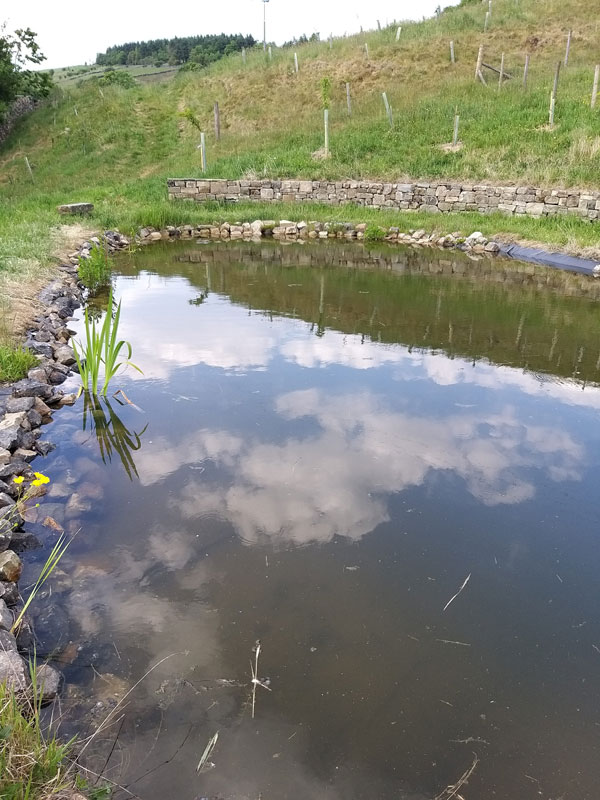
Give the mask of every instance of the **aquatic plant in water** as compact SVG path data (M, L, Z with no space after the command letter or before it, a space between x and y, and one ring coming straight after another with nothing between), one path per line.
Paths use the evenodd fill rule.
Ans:
M130 361L132 350L130 343L124 340L117 340L121 309L120 301L113 318L111 312L113 301L111 288L108 301L108 310L101 327L95 320L91 320L87 307L84 313L86 341L82 344L73 343L73 348L78 367L82 385L79 392L90 391L94 395L98 395L101 365L104 365L104 380L101 390L101 394L106 397L109 383L121 367L131 366L142 374L141 369ZM127 357L122 361L118 360L124 347L127 351Z
M111 265L109 260L107 251L100 246L96 246L91 249L87 258L79 257L78 275L80 279L87 288L93 291L109 283L111 274Z

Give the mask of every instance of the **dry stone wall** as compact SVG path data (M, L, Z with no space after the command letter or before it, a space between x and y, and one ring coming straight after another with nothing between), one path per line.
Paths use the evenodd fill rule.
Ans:
M233 203L243 201L272 202L317 202L332 205L351 203L362 206L428 211L434 214L455 211L473 211L483 213L500 212L512 215L525 215L539 217L572 214L591 221L598 220L600 212L600 191L573 189L546 189L524 186L495 186L484 184L445 182L387 183L359 181L257 180L171 179L167 181L169 199L185 199L199 202L214 201Z

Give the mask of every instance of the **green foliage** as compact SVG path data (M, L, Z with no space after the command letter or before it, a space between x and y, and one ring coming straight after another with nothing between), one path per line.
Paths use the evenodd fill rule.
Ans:
M189 107L185 107L184 111L180 112L179 116L185 119L195 128L199 131L203 130L201 121L198 118Z
M133 88L137 83L131 74L123 70L111 70L106 71L102 77L98 79L98 85L102 86L115 85L120 86L123 88Z
M98 65L152 64L157 62L175 65L193 62L203 67L231 53L253 47L256 42L252 36L221 34L183 37L176 37L172 39L160 39L141 42L131 42L110 47L103 53L98 54L96 61Z
M72 540L65 537L62 533L56 542L43 566L36 582L30 591L29 595L11 628L11 633L16 633L19 629L30 605L35 599L37 595L53 572L64 555Z
M30 691L18 692L4 683L0 683L0 799L5 800L46 800L51 797L70 796L73 789L79 790L92 800L105 800L111 795L106 786L89 787L87 781L71 767L74 739L64 742L59 741L50 728L44 726L42 711L42 688L36 664L30 661L29 667L31 683Z
M62 764L69 750L69 744L61 745L53 736L45 737L41 722L41 704L40 693L25 700L4 684L0 684L0 797L6 800L40 800L54 793L55 789L64 788L61 773ZM35 672L32 667L32 683L36 685Z
M9 34L3 25L0 29L0 117L18 95L29 95L35 99L47 96L52 86L52 76L48 73L26 69L28 64L39 64L45 59L36 41L36 35L30 28L18 29L13 33Z
M385 230L381 226L374 224L369 224L366 229L364 235L364 239L371 242L378 241L383 241L385 237Z
M113 319L111 311L113 306L112 291L111 287L108 303L108 310L101 328L95 320L91 320L87 307L84 314L86 338L84 345L73 342L73 347L79 370L83 391L91 391L92 395L98 395L101 365L104 367L104 380L101 391L102 395L106 398L109 383L121 367L131 366L141 373L140 369L130 361L132 350L130 343L123 340L117 340L121 309L120 301ZM118 360L124 347L127 352L126 360L122 361Z
M107 252L104 248L96 246L91 249L89 257L85 258L79 257L78 275L83 284L93 292L97 291L100 287L108 285L111 275L111 264Z
M0 345L0 381L8 381L13 382L25 377L28 371L38 363L36 358L31 351L18 347L16 348L9 345Z

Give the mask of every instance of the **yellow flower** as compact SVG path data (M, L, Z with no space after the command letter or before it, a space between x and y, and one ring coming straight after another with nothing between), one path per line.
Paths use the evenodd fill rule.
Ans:
M35 471L34 475L36 480L32 481L33 485L39 485L46 484L50 482L49 478L43 474Z
M19 484L23 483L24 479L23 476L13 477L13 481L15 484Z

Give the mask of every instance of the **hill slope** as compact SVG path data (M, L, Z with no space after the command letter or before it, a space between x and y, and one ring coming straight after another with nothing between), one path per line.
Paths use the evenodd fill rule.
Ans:
M51 102L22 121L0 153L0 269L17 271L47 260L52 249L46 232L57 223L56 203L84 199L97 203L96 224L128 226L196 218L215 211L169 205L165 199L165 178L200 175L199 134L180 114L189 107L207 133L208 175L224 177L254 176L411 178L438 177L551 185L597 186L600 154L600 104L592 111L590 101L595 64L600 62L600 21L594 0L495 0L487 33L483 32L487 3L466 2L422 23L404 23L398 42L395 27L297 47L299 74L294 73L294 49L274 49L271 62L258 47L247 54L246 64L238 52L199 72L177 74L172 80L125 89L118 86L99 87L92 78L78 87L58 88ZM576 219L543 221L492 218L471 223L482 229L520 231L529 237L579 245L594 243L595 233ZM555 128L548 128L548 107L555 66L564 56L568 29L573 31L569 66L561 70ZM321 161L312 155L323 145L322 79L330 79L331 158ZM479 44L484 44L484 63L499 67L502 53L510 76L499 89L495 72L484 68L488 86L474 79ZM442 146L451 140L455 112L460 113L460 151L450 153ZM220 104L222 137L216 142L213 130L213 102ZM393 128L385 116L381 93L386 91L394 112ZM523 90L522 74L525 54L531 55L528 88ZM352 115L347 116L346 83L350 84ZM450 64L450 40L454 42L457 63ZM35 186L30 181L24 158L32 164ZM238 215L258 213L239 209ZM461 226L450 220L451 230Z

